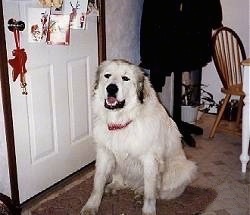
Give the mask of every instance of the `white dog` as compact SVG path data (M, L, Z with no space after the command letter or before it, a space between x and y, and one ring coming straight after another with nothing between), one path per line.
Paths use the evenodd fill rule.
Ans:
M91 195L87 202L81 211L82 215L96 214L99 207L107 181L110 177L113 181L106 186L105 191L115 193L116 190L124 188L130 188L140 193L144 194L143 215L156 215L156 198L167 199L174 198L182 194L187 185L191 182L195 175L198 167L191 161L187 160L182 148L181 135L175 123L169 116L159 101L147 77L145 77L142 70L137 66L123 60L104 61L100 66L97 72L97 79L94 91L93 102L93 106L95 117L94 131L93 132L97 147L96 170L94 180L94 187Z

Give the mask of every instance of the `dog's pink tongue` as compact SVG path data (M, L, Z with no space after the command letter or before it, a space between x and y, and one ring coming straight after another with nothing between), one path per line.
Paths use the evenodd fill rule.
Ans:
M112 104L116 102L118 100L114 97L108 97L107 100L109 104Z

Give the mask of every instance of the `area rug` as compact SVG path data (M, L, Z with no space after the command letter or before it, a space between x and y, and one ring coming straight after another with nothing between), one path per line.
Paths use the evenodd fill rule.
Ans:
M9 197L2 193L0 193L0 215L12 215L11 210L12 208L13 210L13 207L11 199Z
M1 201L0 202L0 215L10 215L10 212L6 205Z
M48 200L41 204L36 209L32 210L32 215L79 215L81 208L87 200L91 192L93 185L93 177L91 176L84 181L72 187L66 191L57 195L55 198ZM212 201L216 198L217 194L215 190L211 189L195 187L189 186L181 196L173 200L157 200L157 215L196 215L201 214ZM143 202L143 199L135 199L134 193L131 191L126 189L120 191L115 195L104 195L99 210L98 215L141 215L141 211Z

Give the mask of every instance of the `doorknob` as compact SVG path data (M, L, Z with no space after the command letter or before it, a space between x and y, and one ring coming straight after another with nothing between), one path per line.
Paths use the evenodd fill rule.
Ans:
M23 31L25 28L25 23L22 21L18 21L12 18L8 20L8 29L13 32L14 30Z

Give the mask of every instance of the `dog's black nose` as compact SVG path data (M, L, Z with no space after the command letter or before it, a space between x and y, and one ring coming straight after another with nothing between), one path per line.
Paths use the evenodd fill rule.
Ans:
M118 88L116 84L109 84L106 89L109 96L113 96L118 92Z

